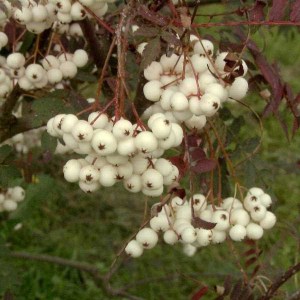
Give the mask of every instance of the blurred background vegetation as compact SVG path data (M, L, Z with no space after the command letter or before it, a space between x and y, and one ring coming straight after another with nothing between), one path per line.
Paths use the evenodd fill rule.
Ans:
M53 157L51 161L43 166L44 170L35 174L35 183L27 186L26 199L19 209L6 220L6 216L2 216L0 233L1 243L13 250L47 254L90 263L98 267L101 273L106 274L117 253L131 234L136 231L143 219L145 201L144 196L127 193L122 187L107 188L91 195L86 195L75 186L65 182L62 173L62 167L65 161L64 157ZM300 197L299 163L300 159L300 140L299 133L288 141L279 123L272 115L263 120L264 128L263 140L260 152L252 159L246 162L249 174L240 174L245 186L250 187L256 184L264 187L276 199L272 209L278 217L278 222L275 228L265 234L258 246L263 250L259 260L261 267L261 280L268 284L266 277L272 279L292 265L299 261L300 245L299 225ZM226 243L201 249L192 257L184 256L180 245L173 247L160 243L155 249L145 252L141 258L124 262L112 278L112 285L116 287L130 286L129 292L145 299L187 299L203 285L209 285L210 291L203 299L214 299L213 286L222 285L226 276L230 274L234 279L241 276L235 257ZM108 296L101 287L97 287L89 275L74 269L47 263L10 258L6 254L5 246L0 251L1 258L0 277L0 292L10 291L16 299L71 300L116 299L112 296ZM268 59L277 63L285 81L291 84L295 92L300 91L300 41L298 31L294 28L266 28L260 27L252 35ZM259 128L248 110L238 105L229 104L235 118L243 116L244 121L237 135L239 144L246 143ZM291 294L300 288L300 276L296 274L282 289L278 299L285 299L287 293ZM254 91L249 93L245 100L258 113L262 112L265 103ZM249 245L235 243L235 247L242 264L244 263L243 253L249 249ZM231 30L231 28L216 28L206 30L208 34L218 39L221 30ZM225 7L217 5L209 5L205 13L222 11ZM35 160L30 168L40 170L39 162ZM17 223L22 223L22 227L18 230L13 229ZM282 114L291 122L289 115L282 110ZM41 150L37 149L33 156L39 155Z

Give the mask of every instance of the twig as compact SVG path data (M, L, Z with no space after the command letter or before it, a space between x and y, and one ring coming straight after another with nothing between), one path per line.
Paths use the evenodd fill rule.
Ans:
M267 300L272 299L273 296L278 289L287 281L298 272L300 271L300 263L297 264L291 267L271 284L271 285L264 296L259 299L261 300Z

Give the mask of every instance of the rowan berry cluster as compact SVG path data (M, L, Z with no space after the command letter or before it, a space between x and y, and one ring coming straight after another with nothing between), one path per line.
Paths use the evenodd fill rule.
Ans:
M79 187L85 192L94 192L102 186L107 187L112 186L119 181L123 181L124 187L129 191L135 193L141 191L146 195L155 197L163 193L164 185L170 185L178 179L179 173L177 167L167 160L162 158L164 151L181 144L183 137L183 130L178 124L173 123L161 114L154 114L148 121L148 131L142 125L134 124L122 118L118 120L110 119L106 113L94 112L89 115L88 120L80 120L74 115L58 115L48 121L47 128L48 133L55 137L62 138L64 145L58 141L57 153L73 152L87 156L83 159L71 159L65 165L63 170L65 179L69 182L79 182Z
M108 8L107 3L114 2L114 0L82 0L78 1L64 0L50 0L38 3L32 0L19 0L16 6L12 5L10 1L6 0L2 2L6 8L6 14L4 11L0 11L0 26L5 24L11 17L20 24L25 26L27 30L35 34L39 34L52 27L55 29L66 31L72 22L82 20L87 17L91 17L88 11L92 11L93 15L100 18L107 12Z
M25 197L25 192L23 188L19 186L16 186L12 188L8 188L7 190L0 190L0 212L6 211L10 212L16 210L19 202L23 201Z
M211 244L220 244L229 238L234 241L241 241L246 238L254 240L260 239L263 235L264 231L272 228L276 222L276 216L271 212L266 210L272 205L272 198L260 188L252 187L248 192L242 202L234 197L225 198L220 206L216 206L208 203L207 198L201 194L195 194L188 200L175 197L168 203L162 206L160 203L155 204L156 215L150 219L149 226L142 229L138 232L134 240L130 241L125 248L125 252L132 257L138 257L142 255L144 250L154 248L158 241L160 232L163 236L163 240L168 244L173 245L181 242L184 246L184 253L191 257L196 252L197 248L205 247Z
M143 89L145 97L150 101L155 102L144 114L147 118L154 112L162 112L174 122L184 122L188 128L200 130L206 125L206 118L214 116L225 101L240 100L245 97L248 90L248 82L244 77L247 72L247 64L242 60L236 57L236 61L232 61L228 52L221 52L214 56L214 46L211 41L197 38L196 36L191 36L191 48L188 54L181 53L180 56L174 53L170 56L162 55L159 61L153 61L144 71L144 77L148 80ZM230 67L227 63L230 58Z
M25 67L26 59L22 53L14 52L8 55L7 58L0 57L0 97L7 97L16 83L24 90L42 89L48 85L54 85L68 79L74 78L77 74L78 68L83 67L88 63L88 56L86 51L82 49L77 49L74 54L68 53L63 53L57 56L51 55L47 55L41 62L41 64L35 63L29 64Z

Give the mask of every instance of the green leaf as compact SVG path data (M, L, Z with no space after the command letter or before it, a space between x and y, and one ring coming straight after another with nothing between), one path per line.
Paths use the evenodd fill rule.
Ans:
M50 136L46 131L42 133L41 141L42 149L45 151L49 150L52 153L54 153L55 150L57 145L57 138Z
M28 31L27 31L25 35L24 36L23 40L22 45L20 48L19 52L25 54L27 51L32 45L36 36L36 35Z
M8 145L4 145L0 147L0 163L3 163L9 156L13 151L13 150L12 146Z
M26 197L24 201L20 205L17 210L10 214L11 219L17 219L21 220L24 219L28 219L36 210L40 209L43 201L51 201L52 199L57 193L55 181L53 178L47 175L41 175L36 179L36 183L29 184L26 190Z
M157 37L149 41L145 48L143 52L143 56L142 61L140 66L141 70L143 70L148 66L150 65L152 61L155 61L157 57L159 57L161 50L160 37Z
M16 179L17 178L21 177L21 173L20 172L15 166L5 165L0 165L0 186L4 187L8 186L11 181Z
M75 78L75 79L86 82L90 82L92 83L97 82L97 78L93 75L89 73L79 70Z
M67 94L67 93L68 92L59 90L52 93L40 99L35 100L32 106L33 114L32 126L34 127L38 127L46 124L49 119L54 116L61 113L73 113L74 111L71 107L64 102L63 99Z

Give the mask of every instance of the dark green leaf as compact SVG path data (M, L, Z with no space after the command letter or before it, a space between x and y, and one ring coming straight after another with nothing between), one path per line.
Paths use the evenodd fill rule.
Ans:
M27 31L25 35L24 36L23 40L22 45L19 51L20 52L24 54L26 53L29 48L30 48L33 43L36 36L36 35L28 31Z
M75 78L75 79L86 82L97 82L97 78L93 75L89 73L79 70Z
M12 146L6 145L4 145L0 147L0 163L3 163L13 151L13 150Z
M148 66L150 65L152 61L155 61L157 57L159 57L161 50L160 37L156 37L150 41L149 42L146 46L143 52L143 56L142 61L140 66L141 70L143 70Z
M54 153L55 150L57 145L57 138L50 136L46 131L42 133L41 141L42 149L45 151L51 151L49 152Z
M15 166L1 165L0 166L0 186L8 186L11 181L19 177L21 177L21 173L20 172Z

